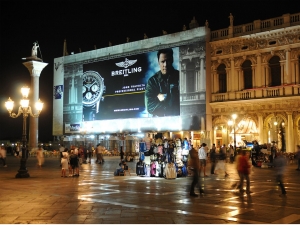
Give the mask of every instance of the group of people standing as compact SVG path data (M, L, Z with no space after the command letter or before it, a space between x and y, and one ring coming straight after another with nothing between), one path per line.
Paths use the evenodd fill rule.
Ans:
M84 156L84 150L83 146L81 146L78 148L75 146L71 146L70 150L62 145L60 148L60 153L61 159L60 158L61 168L61 177L77 177L79 176L79 168L82 163L82 159ZM69 172L67 176L67 171Z

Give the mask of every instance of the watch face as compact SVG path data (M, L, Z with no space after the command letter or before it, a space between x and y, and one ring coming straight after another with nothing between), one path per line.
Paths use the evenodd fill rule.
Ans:
M86 106L92 106L98 101L100 101L100 97L101 99L103 93L104 85L103 79L98 72L92 71L85 71L83 75L83 86L82 90L83 94L83 104Z

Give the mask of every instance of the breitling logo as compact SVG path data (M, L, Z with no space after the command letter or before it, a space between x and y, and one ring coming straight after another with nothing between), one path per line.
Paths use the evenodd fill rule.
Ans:
M111 76L122 75L125 77L125 76L129 76L129 74L134 73L141 72L142 70L142 68L140 67L127 68L137 62L137 60L130 60L126 58L125 57L125 61L117 63L114 63L119 67L123 67L124 69L119 70L111 71Z
M115 63L118 67L122 67L126 68L136 63L138 61L136 60L128 60L126 57L124 62Z

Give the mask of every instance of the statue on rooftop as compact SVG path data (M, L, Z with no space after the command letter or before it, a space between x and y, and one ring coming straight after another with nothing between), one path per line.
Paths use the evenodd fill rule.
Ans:
M162 31L163 35L166 35L167 33L167 31L163 30Z
M209 27L209 23L207 19L206 21L205 23L205 27L209 28L207 27Z
M148 37L145 32L144 34L144 39L147 39Z
M186 31L186 26L184 24L182 30L185 31Z
M228 18L230 19L230 26L233 26L233 22L234 18L231 12Z
M129 42L130 38L128 36L126 39L127 44Z
M196 19L195 20L195 16L194 16L189 25L190 30L191 29L199 27L199 25Z
M40 45L36 45L39 43L35 42L32 44L34 44L32 48L32 51L31 56L33 57L37 57L37 50L39 46Z

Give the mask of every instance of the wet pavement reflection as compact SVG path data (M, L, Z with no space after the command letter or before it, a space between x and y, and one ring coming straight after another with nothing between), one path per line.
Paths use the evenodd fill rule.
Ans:
M34 156L28 159L27 167L31 178L18 179L14 178L19 168L19 162L14 156L7 156L8 168L0 167L1 196L0 207L0 223L41 223L46 224L50 223L63 224L83 223L94 224L98 223L135 224L152 223L150 224L177 223L183 224L192 223L198 224L203 223L209 224L236 223L258 224L267 223L300 223L300 172L295 170L296 164L288 165L285 177L285 184L287 192L287 197L279 197L280 190L275 181L275 172L273 168L252 168L250 179L250 189L253 193L240 195L237 189L231 187L238 179L234 164L226 163L230 176L212 175L201 177L201 183L205 193L196 197L189 197L190 177L184 177L173 179L169 179L154 177L140 177L135 174L136 161L127 163L130 169L130 176L113 176L114 172L118 166L119 156L105 157L105 163L101 165L92 160L92 164L83 164L80 169L80 177L61 178L60 173L59 158L45 158L45 163L42 168L38 168ZM209 163L206 170L210 171Z

